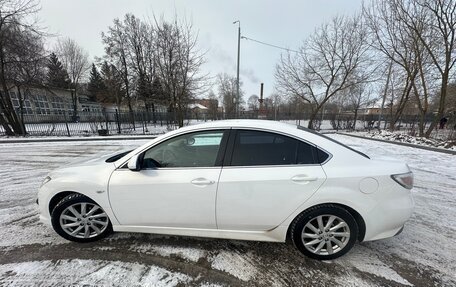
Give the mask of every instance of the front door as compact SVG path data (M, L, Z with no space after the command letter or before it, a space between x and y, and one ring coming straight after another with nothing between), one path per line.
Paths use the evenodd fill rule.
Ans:
M222 155L221 144L228 132L217 130L216 131L196 132L177 136L152 147L142 154L141 171L132 171L127 168L120 168L113 172L109 184L109 198L115 215L121 225L191 228L216 228L215 213L215 205L217 184L221 170L220 164L217 163Z

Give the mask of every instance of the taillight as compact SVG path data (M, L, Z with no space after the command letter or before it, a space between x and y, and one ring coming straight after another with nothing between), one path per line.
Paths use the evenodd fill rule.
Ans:
M391 175L391 178L401 185L402 186L407 189L412 189L414 180L413 173L411 172L407 172L409 173Z

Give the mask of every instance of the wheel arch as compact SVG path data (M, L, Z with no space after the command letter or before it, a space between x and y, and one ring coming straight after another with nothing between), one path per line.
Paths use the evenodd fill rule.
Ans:
M49 201L48 210L50 215L51 214L56 205L63 199L68 196L72 194L80 194L85 196L87 196L83 194L78 192L72 191L63 191L56 193Z
M359 242L362 242L364 239L366 231L366 225L364 220L360 213L358 212L354 209L346 205L339 203L329 202L325 202L327 203L320 203L309 207L304 210L295 216L288 226L286 238L287 242L291 240L290 236L291 228L296 219L303 213L313 208L317 208L320 206L329 205L327 204L339 206L344 209L351 214L354 218L358 226L358 238L357 238Z
M95 200L90 196L84 193L73 191L62 191L57 193L50 199L48 209L49 209L49 213L52 214L52 212L55 207L61 200L70 195L75 194L84 196L88 198L97 204L97 205L102 206Z
M104 238L113 232L112 223L109 215L101 208L102 217L107 217L102 227L94 228L96 221L91 222L81 222L86 218L85 214L79 214L79 217L73 210L73 215L72 224L76 223L78 226L70 225L76 230L71 230L68 232L62 222L62 217L63 212L73 205L76 204L88 203L100 206L93 199L82 193L71 191L63 191L54 195L51 199L49 207L52 211L51 224L56 233L68 240L82 243L95 241ZM85 228L83 237L78 236L81 228ZM91 232L89 226L93 224L92 230ZM85 219L90 221L91 217L87 215L88 219ZM78 221L82 221L80 222L76 222L76 216ZM100 209L99 206L95 211ZM82 205L80 212L82 212ZM79 233L74 233L73 231L77 232ZM92 232L96 232L93 235ZM89 211L92 212L93 209Z

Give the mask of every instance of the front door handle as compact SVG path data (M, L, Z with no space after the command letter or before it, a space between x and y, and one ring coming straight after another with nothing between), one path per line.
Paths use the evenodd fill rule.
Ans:
M204 186L211 185L215 183L215 181L209 180L205 178L196 178L191 181L192 184L198 186Z
M293 177L290 179L294 182L301 183L307 183L309 182L318 180L318 178L317 177L313 177L306 175L297 175Z

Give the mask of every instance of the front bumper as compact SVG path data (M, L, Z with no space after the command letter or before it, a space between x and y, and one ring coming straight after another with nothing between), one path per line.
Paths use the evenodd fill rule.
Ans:
M46 225L51 226L52 226L50 218L48 218L42 215L40 215L39 218L40 222Z
M40 213L39 217L39 221L45 224L45 225L52 226L50 218L49 218L45 216L41 213ZM38 207L40 207L39 204L39 198L36 199L36 205L37 203Z

